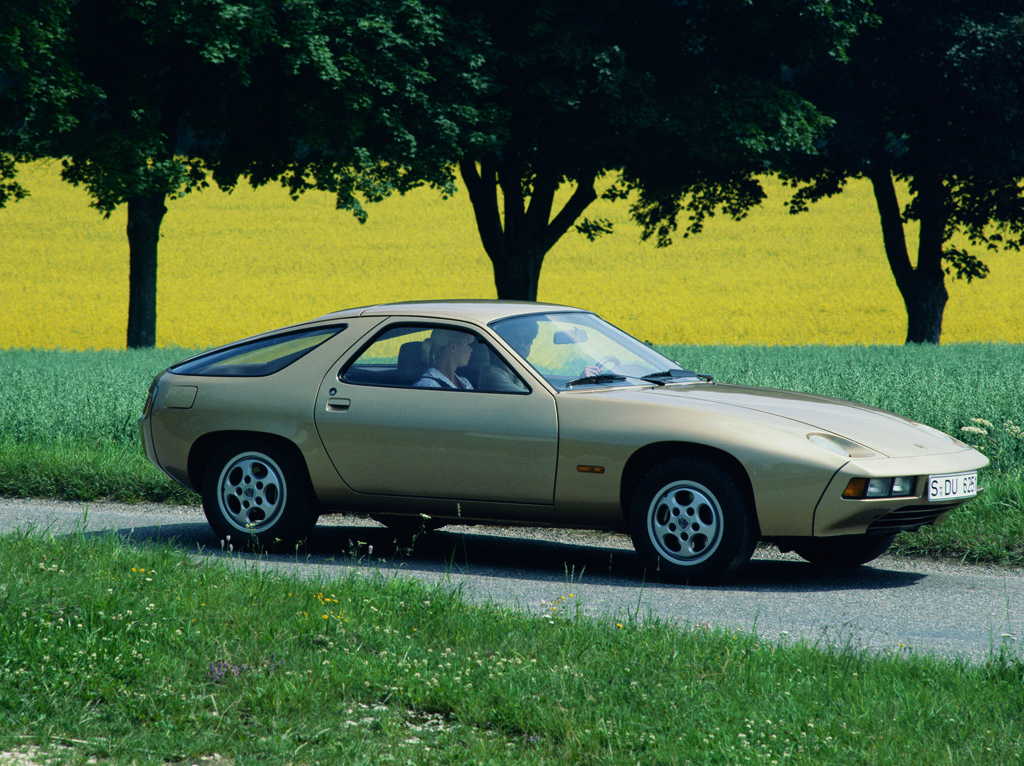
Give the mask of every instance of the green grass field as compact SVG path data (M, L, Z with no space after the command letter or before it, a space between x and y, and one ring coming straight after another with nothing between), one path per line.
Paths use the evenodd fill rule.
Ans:
M454 588L383 576L310 581L207 559L201 567L179 550L132 545L118 536L14 534L0 545L0 629L5 653L0 665L0 747L39 764L366 764L517 764L647 764L828 766L1018 764L1024 756L1024 663L999 649L978 665L918 655L901 649L875 655L861 650L763 642L755 635L696 626L679 628L639 614L597 619L581 617L570 597L543 619L512 608L470 606Z
M858 401L909 416L958 437L984 450L993 463L981 478L986 492L942 525L898 538L897 550L980 561L1024 563L1024 440L1018 427L1024 423L1024 345L966 344L934 347L877 346L813 347L660 347L663 352L692 369L713 374L720 381L812 392ZM143 457L136 426L150 381L160 370L191 353L180 349L93 352L0 351L0 495L91 500L106 498L130 501L147 500L197 503L199 499L165 477Z
M843 766L911 762L934 765L1019 764L1024 757L1024 663L1012 649L994 644L991 656L977 664L914 654L765 641L754 634L665 624L640 613L595 620L581 616L568 586L546 619L509 607L470 606L455 588L384 576L305 581L207 560L199 567L178 548L136 545L112 535L13 533L0 538L0 747L20 764L445 764L643 764ZM987 492L939 526L897 538L897 553L1024 565L1024 448L1014 425L1024 422L1024 346L979 344L935 347L662 347L667 354L722 381L814 391L879 404L973 441L993 458L982 480ZM149 382L160 370L191 352L177 349L96 352L0 351L0 495L197 502L142 457L136 424Z

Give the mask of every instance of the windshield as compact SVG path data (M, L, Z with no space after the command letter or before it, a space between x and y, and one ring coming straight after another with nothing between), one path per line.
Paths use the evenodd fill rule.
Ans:
M678 378L694 378L696 374L685 369L619 329L592 314L583 312L565 312L514 317L492 323L493 330L555 388L561 390L600 386L662 384Z

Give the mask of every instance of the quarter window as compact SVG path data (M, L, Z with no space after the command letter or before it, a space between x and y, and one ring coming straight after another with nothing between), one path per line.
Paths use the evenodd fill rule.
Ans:
M170 368L170 372L184 375L255 377L273 374L285 368L346 328L344 324L284 333L270 337L240 343L195 357Z

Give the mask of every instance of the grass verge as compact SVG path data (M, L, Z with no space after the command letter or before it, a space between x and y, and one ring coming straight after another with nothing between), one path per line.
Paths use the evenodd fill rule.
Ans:
M55 444L35 442L19 443L0 437L0 496L51 498L76 501L109 500L123 502L167 502L179 504L199 504L199 497L172 481L146 459L139 449L126 449L121 445L109 443L91 444Z
M904 653L877 655L854 650L764 644L756 635L701 628L681 629L652 620L583 618L571 599L560 599L548 618L531 617L511 608L469 606L455 589L378 575L316 582L208 561L199 567L182 552L163 546L134 547L113 535L14 533L0 543L0 629L6 649L0 667L0 749L52 755L64 763L192 763L205 758L231 763L476 764L622 763L767 764L1017 763L1024 757L1024 664L1003 653L975 665Z
M903 414L970 442L988 455L993 464L980 477L986 492L938 527L897 538L897 553L949 557L971 561L1024 565L1024 399L1024 344L964 344L943 346L820 346L812 347L662 346L658 349L688 367L715 375L719 381L818 393L856 401ZM159 349L87 352L0 350L0 495L12 497L48 497L80 501L103 499L197 504L198 497L175 484L144 458L136 426L151 379L162 369L194 352L187 349Z

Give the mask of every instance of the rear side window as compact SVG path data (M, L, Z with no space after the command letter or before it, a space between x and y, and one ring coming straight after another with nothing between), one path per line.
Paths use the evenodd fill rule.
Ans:
M253 377L270 375L283 369L346 328L345 324L284 333L270 337L238 344L193 358L170 368L171 373L186 375Z

